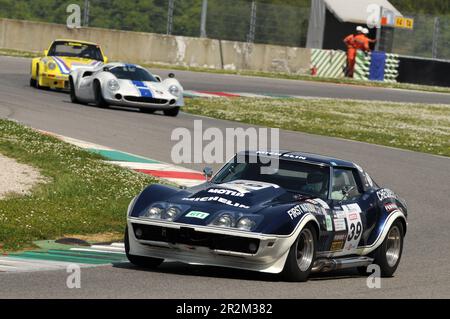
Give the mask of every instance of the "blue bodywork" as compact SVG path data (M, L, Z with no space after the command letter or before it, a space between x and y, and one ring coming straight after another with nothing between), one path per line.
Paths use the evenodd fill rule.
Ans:
M256 152L254 155L282 158L321 166L329 169L332 177L334 169L345 168L353 170L361 190L361 195L351 200L334 200L330 198L317 198L292 192L269 182L239 181L217 184L213 180L188 189L180 189L159 185L150 185L136 199L129 213L130 217L142 218L150 208L156 206L165 209L176 207L180 213L169 221L186 226L208 226L215 227L215 221L225 214L232 218L234 228L239 219L247 217L255 222L255 227L249 232L267 235L286 236L293 235L304 215L313 215L318 236L319 252L341 252L371 245L378 239L384 228L386 222L394 212L400 211L407 218L407 208L405 202L390 190L379 187L362 168L352 162L305 153L278 151L280 152ZM202 218L192 217L196 213L200 212ZM402 220L406 233L406 220ZM240 192L239 188L248 190Z

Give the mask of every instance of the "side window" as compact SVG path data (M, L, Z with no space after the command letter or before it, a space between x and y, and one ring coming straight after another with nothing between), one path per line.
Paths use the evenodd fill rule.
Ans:
M354 199L358 197L362 194L360 186L355 177L357 173L351 169L345 168L334 168L333 178L332 183L332 193L331 198L334 200L350 200ZM347 191L347 196L344 195Z

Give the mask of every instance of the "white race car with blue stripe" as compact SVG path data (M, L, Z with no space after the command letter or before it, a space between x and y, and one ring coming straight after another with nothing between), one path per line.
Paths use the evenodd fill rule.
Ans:
M121 63L110 63L105 65L90 67L82 67L72 70L69 77L71 102L76 103L93 104L100 107L108 107L109 105L139 108L143 112L163 111L165 115L172 116L177 116L180 109L184 105L183 88L173 74L169 74L169 78L163 80L146 69L138 65Z

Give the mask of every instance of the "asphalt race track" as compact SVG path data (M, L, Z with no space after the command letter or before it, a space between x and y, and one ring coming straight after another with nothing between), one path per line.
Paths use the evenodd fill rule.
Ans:
M366 279L350 271L315 276L307 283L284 283L276 276L212 267L198 267L172 263L165 264L156 271L144 271L127 264L83 269L81 276L81 289L68 289L66 285L67 273L62 271L27 273L0 273L0 298L286 298L362 298L366 297L393 298L450 298L450 182L450 159L446 158L344 140L291 132L281 132L281 148L321 153L355 161L367 169L379 184L389 186L407 200L409 209L409 226L401 263L394 278L381 280L382 289L369 289L366 285ZM107 146L162 161L170 162L170 152L174 143L170 139L172 130L178 127L193 128L193 121L199 117L183 113L176 118L145 114L123 109L102 109L71 104L67 94L33 89L28 86L29 59L0 58L0 117L16 120L36 128ZM216 90L250 92L259 90L274 93L283 93L371 99L378 97L406 101L422 101L450 103L450 95L436 94L354 87L291 81L279 81L217 75L194 74L185 72L177 72L186 89ZM232 122L203 119L203 126L221 128L244 126ZM199 169L202 164L184 166Z

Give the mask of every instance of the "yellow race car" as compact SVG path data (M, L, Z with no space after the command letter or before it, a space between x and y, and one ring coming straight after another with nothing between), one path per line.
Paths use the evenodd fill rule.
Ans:
M30 86L42 89L69 89L69 74L71 70L81 66L83 67L90 66L95 67L103 63L107 63L107 58L98 44L88 42L73 40L55 40L51 45L49 49L44 51L44 57L34 58L31 65L31 73Z

